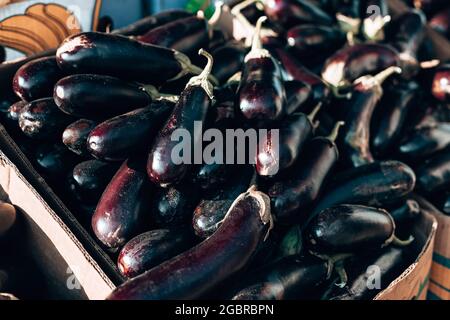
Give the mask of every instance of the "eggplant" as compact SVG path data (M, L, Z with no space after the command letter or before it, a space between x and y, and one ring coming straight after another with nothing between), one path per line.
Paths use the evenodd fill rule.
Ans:
M250 284L235 294L232 300L279 300L302 299L311 299L326 281L328 272L328 263L316 257L308 255L304 256L295 255L283 258L265 267L254 276Z
M212 163L210 164L202 164L196 173L193 178L193 183L197 186L204 191L216 190L233 178L237 170L237 166L230 165L226 164ZM238 193L242 193L242 191Z
M152 102L148 107L135 110L119 116L112 118L101 123L92 130L87 138L87 149L95 158L110 161L120 161L125 159L131 154L141 151L147 151L151 144L153 138L160 128L162 124L169 116L173 108L173 103L162 100Z
M121 247L130 239L138 234L148 224L146 220L148 216L150 188L145 171L144 160L139 157L126 160L119 169L110 182L103 193L98 203L92 218L92 228L96 236L105 246L115 249Z
M17 96L23 100L28 102L52 96L53 92L53 88L57 81L65 75L58 66L56 62L56 58L52 56L49 57L45 57L30 61L18 69L13 80L13 89Z
M311 87L303 82L294 80L292 81L288 81L284 83L285 88L286 92L287 105L286 109L287 115L291 115L295 112L301 112L305 113L309 111L309 106L308 102L315 99L313 98L314 93Z
M347 108L346 125L344 126L339 145L343 160L352 166L357 167L374 161L370 148L370 127L372 116L376 106L380 100L383 94L382 84L385 79L394 73L399 73L402 71L397 67L391 67L373 76L363 76L355 81L351 99L348 101Z
M21 129L28 137L40 139L44 139L60 135L63 131L74 119L60 111L54 102L52 98L43 98L27 104L22 110L19 116L19 125Z
M268 50L262 48L260 33L262 24L267 18L262 16L258 21L253 39L252 48L245 58L244 66L240 85L238 91L237 103L245 119L252 121L263 122L277 121L284 116L286 112L286 94L279 66L277 62L272 57Z
M233 202L239 195L249 188L255 171L249 166L244 165L239 171L239 175L230 180L216 190L209 190L209 194L205 195L196 208L195 207L192 223L196 236L203 238L207 238L216 232L222 222Z
M195 239L192 234L191 230L179 229L157 229L148 231L133 238L124 246L120 252L117 263L119 270L125 277L130 278L135 277L171 258L191 248L195 243Z
M393 244L398 245L408 245L413 240L409 239L404 241L398 239L395 234L395 223L391 215L383 209L379 209L360 205L340 205L330 207L322 211L318 214L310 221L306 231L306 243L313 252L323 255L328 255L344 253L354 253L363 252L367 250L376 250Z
M169 299L176 300L195 299L200 297L242 269L249 261L272 227L272 217L270 211L270 201L267 195L251 188L238 197L230 208L220 228L210 237L191 249L128 281L117 288L109 295L108 300L162 300Z
M86 32L68 37L61 45L58 49L56 55L58 64L63 71L70 73L90 73L113 76L124 79L159 85L167 81L177 79L187 74L192 73L197 74L201 72L199 68L191 64L189 58L183 54L174 50L144 43L119 35L107 34L92 32Z
M223 84L235 74L243 69L242 68L247 50L242 44L238 42L231 41L219 47L212 51L213 56L215 61L212 71L212 73L221 84Z
M439 153L432 157L428 159L422 164L419 167L416 171L417 179L417 189L421 192L431 195L443 190L448 189L450 185L450 148L441 153Z
M87 148L87 139L91 131L97 126L97 122L92 120L84 119L80 119L71 124L65 129L63 133L62 138L63 143L67 146L67 148L76 154L81 156L85 156L89 155Z
M42 174L47 177L48 181L54 182L61 183L61 177L65 177L71 168L73 168L78 161L79 163L79 157L74 154L73 152L69 151L65 145L59 142L57 143L41 144L36 148L34 156L37 166L37 170Z
M338 122L329 137L316 137L305 147L305 157L300 159L299 163L295 165L295 170L289 175L287 179L281 179L272 184L269 188L268 194L271 199L272 210L278 221L283 222L289 221L301 214L301 209L309 205L318 198L319 193L326 178L338 160L339 156L338 150L334 140L337 138L339 128L344 124L342 122Z
M137 21L125 27L118 29L112 31L112 34L115 34L127 36L137 36L145 34L148 31L179 19L186 18L194 15L192 13L185 10L179 9L172 9L170 10L166 10L144 18Z
M428 25L433 29L440 33L445 37L450 40L450 7L439 12L430 19Z
M0 240L3 240L6 235L10 232L16 223L17 220L17 216L15 207L9 203L1 202L0 205Z
M181 181L192 167L187 163L176 163L172 157L173 150L179 142L173 140L172 134L178 129L184 129L184 132L188 132L192 138L191 147L200 144L202 137L199 135L194 135L195 122L199 121L204 122L208 111L212 103L213 97L213 89L212 84L208 81L208 77L211 71L213 63L213 59L211 55L203 50L198 53L208 58L208 63L203 72L198 76L191 79L182 94L171 115L164 126L160 131L148 156L147 167L147 171L148 175L153 182L162 186L167 186Z
M432 81L432 93L435 98L448 104L450 103L450 65L444 65L437 68L436 72Z
M86 204L96 204L107 186L110 182L115 174L118 170L120 165L113 163L107 163L97 160L88 160L77 164L73 169L69 181L69 187L71 191L75 196L75 198Z
M209 47L209 36L208 23L205 18L197 16L192 16L173 21L153 29L142 35L137 37L138 41L145 43L173 49L190 56L197 53L200 49Z

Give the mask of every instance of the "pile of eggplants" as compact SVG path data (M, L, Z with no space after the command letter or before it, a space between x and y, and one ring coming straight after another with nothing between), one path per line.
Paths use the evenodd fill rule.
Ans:
M439 1L410 1L408 11L393 15L386 1L246 0L221 4L209 22L201 12L195 14L182 10L164 11L109 33L85 32L67 37L57 50L0 66L1 100L1 121L31 162L104 249L117 261L118 269L128 280L112 292L108 299L191 299L215 297L239 300L321 299L372 299L381 289L370 290L364 285L368 265L379 265L384 288L415 260L418 245L412 234L422 210L412 195L416 192L430 200L445 213L450 215L450 61L439 61L425 29L429 26L448 39L450 35L450 8ZM245 164L203 163L173 163L171 153L179 142L171 135L182 128L193 136L192 145L200 145L202 137L195 133L195 121L224 133L229 129L264 129L268 130ZM227 13L249 36L237 40L217 22ZM6 222L0 221L0 234ZM373 5L381 9L373 14Z

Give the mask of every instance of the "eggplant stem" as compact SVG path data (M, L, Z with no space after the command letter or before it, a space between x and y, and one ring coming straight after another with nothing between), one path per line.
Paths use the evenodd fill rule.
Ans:
M410 245L414 240L414 238L411 234L407 240L402 240L395 236L394 236L392 241L391 244L395 246L402 247L404 247Z
M384 70L374 76L373 77L377 83L381 84L380 85L389 77L395 73L400 74L402 73L402 69L399 67L395 66L391 66Z
M160 93L157 89L157 88L151 85L145 85L141 88L148 94L152 100L167 100L175 103L178 102L179 98L179 96L175 95Z
M203 71L202 69L197 66L192 64L189 58L184 54L180 52L176 51L175 50L174 55L175 59L180 63L182 70L180 73L173 78L168 81L173 81L178 79L188 74L200 75ZM215 86L219 85L219 81L211 74L209 74L208 78Z
M320 254L316 252L312 251L309 253L321 259L327 261L327 269L328 267L327 274L327 279L329 279L330 278L335 265L340 262L352 256L353 256L353 254L347 253L337 254L333 256L331 256L324 254Z
M262 24L267 20L267 16L262 16L257 21L252 41L252 46L250 51L246 56L244 60L246 62L252 59L263 58L270 58L271 56L268 50L264 49L262 45L261 38L261 34Z
M350 31L346 33L346 38L348 45L353 46L355 45L355 40L354 33Z
M206 57L208 61L207 64L201 73L197 76L192 77L187 84L186 87L197 86L199 86L205 90L211 100L215 99L214 98L213 89L214 91L213 85L209 81L209 77L211 74L212 69L214 61L212 55L203 49L199 49L199 55Z
M325 137L332 142L335 142L338 136L340 128L345 125L345 122L343 121L338 121L335 125L332 131L328 137Z
M312 123L314 122L315 118L321 109L323 104L321 103L323 102L319 102L316 106L308 116L308 120Z
M440 64L440 60L438 59L432 59L434 60L424 61L420 62L420 68L424 69L428 69L433 68L439 65Z
M336 262L335 267L335 269L339 277L340 281L339 283L336 283L334 284L340 288L344 288L346 285L348 281L348 277L344 267L343 262L341 259L340 261Z
M344 94L339 91L345 86L336 86L329 84L326 82L325 82L328 86L328 87L331 91L334 97L338 98L339 99L350 99L352 95L352 93L350 92Z
M222 15L222 11L224 4L222 1L219 1L215 3L215 10L208 22L209 27L214 28L220 20L220 19Z

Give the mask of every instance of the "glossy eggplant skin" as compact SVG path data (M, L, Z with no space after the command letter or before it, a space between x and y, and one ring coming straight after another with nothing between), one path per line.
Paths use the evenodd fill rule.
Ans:
M68 150L64 144L60 143L51 143L49 144L43 144L39 145L35 151L34 158L36 162L38 171L52 182L56 181L60 184L61 177L65 177L69 171L79 160L79 159L75 154Z
M148 180L147 176L145 172L144 159L129 159L124 162L110 182L103 193L98 203L92 218L92 229L99 240L106 246L110 248L117 248L122 246L133 237L145 226L148 213L148 198L150 194Z
M137 276L171 258L191 248L195 243L195 239L190 230L180 229L157 229L148 231L133 238L123 247L119 255L117 263L119 270L125 277L130 278Z
M244 166L239 169L239 173L232 181L225 184L215 191L205 196L195 208L192 223L196 235L201 238L206 238L212 235L219 227L221 222L225 216L235 199L249 187L255 170L248 166Z
M250 59L245 63L240 85L238 91L238 98L237 102L243 116L248 120L260 122L268 122L278 120L286 114L286 94L279 67L276 61L271 57L262 57Z
M296 55L300 58L308 59L322 57L334 52L338 49L343 46L346 40L344 34L338 29L328 26L306 25L299 25L288 30L286 35L288 47L293 49Z
M166 10L156 14L149 16L137 21L134 23L122 28L111 31L113 32L111 33L126 36L138 36L144 34L150 30L161 26L179 19L186 18L192 16L193 14L185 10L175 9L170 10Z
M96 121L85 119L80 119L69 125L64 131L62 137L63 142L68 148L70 150L76 154L81 156L85 156L89 155L87 148L87 139L91 131L96 127L97 123Z
M450 66L449 64L441 66L437 69L432 82L432 93L434 97L440 101L444 102L448 104L450 103Z
M308 102L313 99L314 92L311 87L303 82L294 80L292 81L288 81L284 83L285 88L286 92L287 105L286 110L287 115L290 115L297 111L305 113L310 111L308 107L309 107Z
M298 164L295 165L296 170L286 180L276 181L269 189L268 194L271 198L272 210L278 221L283 222L289 221L301 214L301 209L309 205L316 200L327 176L338 160L339 156L338 150L336 144L328 138L322 137L315 137L305 148L305 155Z
M232 178L237 170L237 166L230 165L217 163L208 164L204 164L200 165L198 170L192 179L194 184L204 191L215 190L219 188ZM242 191L238 193L242 193Z
M21 129L28 137L32 138L43 139L57 136L61 134L65 127L71 123L74 119L60 111L54 102L52 98L44 98L42 99L36 100L24 106L19 116L19 125Z
M241 43L237 42L229 42L211 51L215 61L212 71L212 74L216 77L221 84L223 84L236 73L242 70L242 68L247 50Z
M139 81L143 83L161 84L170 79L177 77L183 70L181 63L177 60L175 51L170 49L142 43L119 35L105 34L93 32L86 32L69 37L65 40L58 49L56 55L58 64L62 70L71 73L89 73L109 75L129 80Z
M88 150L95 158L110 161L120 161L125 159L131 154L141 151L147 151L151 144L153 138L169 115L173 108L173 103L166 101L154 101L148 107L135 110L119 116L112 118L101 123L92 130L87 138L87 146Z
M87 204L96 204L107 186L110 182L121 165L114 163L108 163L97 160L88 160L78 164L73 168L72 173L69 179L69 188L78 200Z
M45 57L33 60L22 66L16 73L13 80L13 89L17 96L23 100L29 102L39 99L52 96L55 83L65 75L58 66L56 62L56 58L52 56L49 57Z
M178 102L175 107L173 112L164 126L160 131L148 156L147 168L147 172L150 178L153 182L162 186L166 186L180 181L192 167L187 163L175 164L172 160L172 149L180 142L171 140L172 133L178 129L186 129L192 136L194 129L194 122L199 121L204 122L207 112L211 105L211 99L201 86L188 86L182 93ZM197 137L192 141L192 145L199 145L201 137Z
M190 56L195 55L202 48L207 48L209 44L208 28L207 21L203 18L193 16L173 21L151 30L141 36L137 37L138 40L144 43L170 48L178 51Z
M432 17L429 21L428 25L432 28L440 33L448 39L450 39L450 6L446 9L441 11Z
M418 102L418 91L419 87L417 83L413 81L399 81L395 86L387 88L380 103L375 112L375 118L379 118L375 129L372 141L372 145L374 152L378 155L385 155L388 151L393 150L394 146L399 142L405 129L406 121L415 108Z
M427 159L416 171L417 177L417 189L427 194L432 194L439 191L444 190L450 186L450 148L448 148L442 152L437 154L431 158Z
M328 265L326 261L310 255L305 256L295 255L286 257L268 265L258 272L251 284L247 286L234 295L233 300L280 300L303 299L311 299L327 278Z
M418 159L427 157L439 151L444 149L448 146L450 146L450 123L440 123L433 126L420 128L414 132L403 141L399 148L399 155L407 159Z
M416 177L413 170L404 163L397 161L383 161L369 164L343 172L337 175L324 190L323 196L312 211L311 216L315 215L321 211L329 207L340 204L358 204L376 207L382 207L386 204L393 203L401 199L408 194L414 189L416 181Z
M300 24L313 23L324 25L329 25L333 24L333 19L328 14L318 7L305 0L276 0L272 1L264 1L264 9L265 13L271 22L275 23L283 29L289 29L289 28Z
M175 300L194 299L198 298L243 268L248 262L267 234L271 219L270 212L270 206L268 197L262 193L250 190L238 197L229 211L220 228L210 237L191 249L167 261L118 287L107 299L112 300L160 300L171 299Z
M100 75L80 74L66 77L57 82L55 86L53 95L55 102L62 111L68 114L89 119L103 119L115 116L140 108L148 106L151 101L151 97L146 93L142 87L134 83L127 82L114 77Z
M291 167L297 160L302 152L304 146L308 140L312 138L314 129L312 121L307 114L300 113L291 115L291 116L281 123L279 131L278 146L274 147L277 143L273 139L272 132L270 129L268 134L264 136L258 145L256 157L256 170L259 176L274 176L282 172Z

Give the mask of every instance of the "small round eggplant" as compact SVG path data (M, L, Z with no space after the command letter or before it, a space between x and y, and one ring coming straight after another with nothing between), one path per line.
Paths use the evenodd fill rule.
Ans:
M123 246L126 242L139 233L145 226L145 218L148 214L148 198L150 194L148 180L143 159L127 159L122 165L110 182L103 193L92 218L92 229L99 240L106 246L114 249Z
M432 28L440 33L448 39L450 39L450 7L448 7L448 8L441 11L432 17L429 21L428 25Z
M270 201L268 196L251 188L236 199L227 214L220 228L210 237L191 249L126 282L114 290L107 299L112 300L121 300L125 299L136 300L195 299L200 297L243 268L249 261L267 235L273 225L270 210Z
M60 135L62 132L74 119L60 111L54 102L52 98L43 98L27 104L22 110L19 116L19 125L21 129L28 137L42 139L53 137Z
M0 239L1 239L12 229L16 222L17 217L16 215L16 211L15 207L8 203L0 202Z
M63 142L68 148L70 150L76 154L81 156L85 156L89 155L87 148L87 139L90 132L97 126L97 122L91 120L85 119L81 119L69 125L64 131L62 137Z
M190 230L176 229L157 229L140 234L129 241L122 249L119 255L117 264L120 271L123 275L129 278L135 277L171 258L191 248L195 243L195 239Z
M450 103L450 65L444 65L439 67L436 71L435 75L432 82L432 93L435 98L448 104Z
M437 154L433 157L427 160L416 170L417 180L417 186L418 190L427 194L432 194L447 188L450 186L450 148L442 152Z

